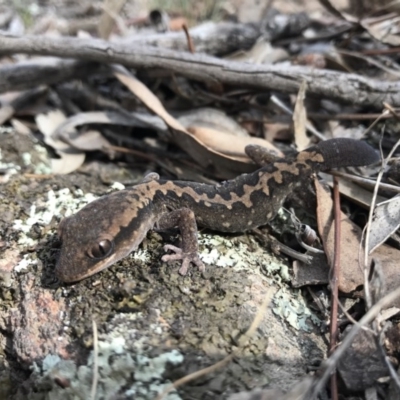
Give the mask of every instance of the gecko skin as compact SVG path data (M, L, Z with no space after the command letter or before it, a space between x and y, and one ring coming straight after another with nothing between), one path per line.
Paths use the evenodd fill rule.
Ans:
M171 250L175 253L162 256L163 261L181 260L182 265L179 271L182 275L186 274L190 263L195 264L202 272L205 268L198 255L197 232L197 224L216 231L229 232L243 232L266 224L275 216L285 200L297 186L304 185L313 173L335 167L368 165L380 160L376 152L366 143L350 139L340 138L322 142L287 159L280 159L264 166L253 173L240 175L236 178L217 185L211 185L182 181L158 180L158 174L151 174L134 187L104 196L87 205L74 215L61 220L58 231L63 244L55 271L58 278L65 282L74 282L90 276L106 268L138 248L149 230L179 227L182 240L182 248L166 245L164 250Z

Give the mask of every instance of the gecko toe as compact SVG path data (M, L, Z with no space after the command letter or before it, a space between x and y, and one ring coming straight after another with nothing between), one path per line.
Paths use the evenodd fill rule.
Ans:
M177 254L181 254L183 252L181 248L170 244L164 245L164 251L166 251L170 250L176 253Z
M181 260L182 264L179 270L179 274L183 275L183 276L187 274L189 267L190 263L195 264L198 268L200 272L205 272L205 267L204 263L200 259L198 253L188 253L184 252L181 248L171 245L165 245L164 248L165 251L170 250L175 252L175 254L167 254L162 257L162 261L167 262Z

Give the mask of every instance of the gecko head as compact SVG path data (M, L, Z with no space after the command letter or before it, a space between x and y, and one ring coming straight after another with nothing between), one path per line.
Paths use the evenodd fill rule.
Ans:
M139 221L147 222L149 218L137 218L139 206L127 199L122 191L98 199L87 205L74 215L63 219L58 228L58 235L62 242L61 249L55 271L57 278L64 282L74 282L84 279L108 267L124 257L137 248L150 227L142 226Z
M86 218L82 219L83 215L79 215L78 219L75 215L63 219L58 228L58 235L62 241L62 245L55 271L57 278L64 282L72 282L80 280L90 276L106 268L116 261L115 242L112 236L101 232L89 224L84 224Z

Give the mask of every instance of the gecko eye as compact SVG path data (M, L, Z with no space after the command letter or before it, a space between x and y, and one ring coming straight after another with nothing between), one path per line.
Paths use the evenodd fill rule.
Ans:
M90 257L93 258L101 259L107 257L112 251L114 246L112 241L111 241L107 239L103 239L97 243L90 249L89 254Z

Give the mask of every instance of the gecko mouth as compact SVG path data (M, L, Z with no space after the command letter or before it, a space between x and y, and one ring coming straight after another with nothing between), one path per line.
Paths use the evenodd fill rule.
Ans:
M78 272L73 272L79 270L78 265L70 271L66 271L63 267L63 263L61 266L57 265L55 271L55 276L61 281L65 283L69 283L76 282L89 277L101 271L106 268L114 262L114 260L110 260L100 264L96 263L95 267L92 269L87 269L86 273Z
M115 258L115 253L111 252L111 256L109 255L105 256L101 259L97 258L92 258L85 254L84 260L77 260L72 257L68 257L62 254L61 255L56 265L55 272L55 276L61 281L66 283L70 283L78 281L87 278L96 273L101 271L117 261ZM84 264L86 269L81 268ZM89 262L92 265L88 266Z

